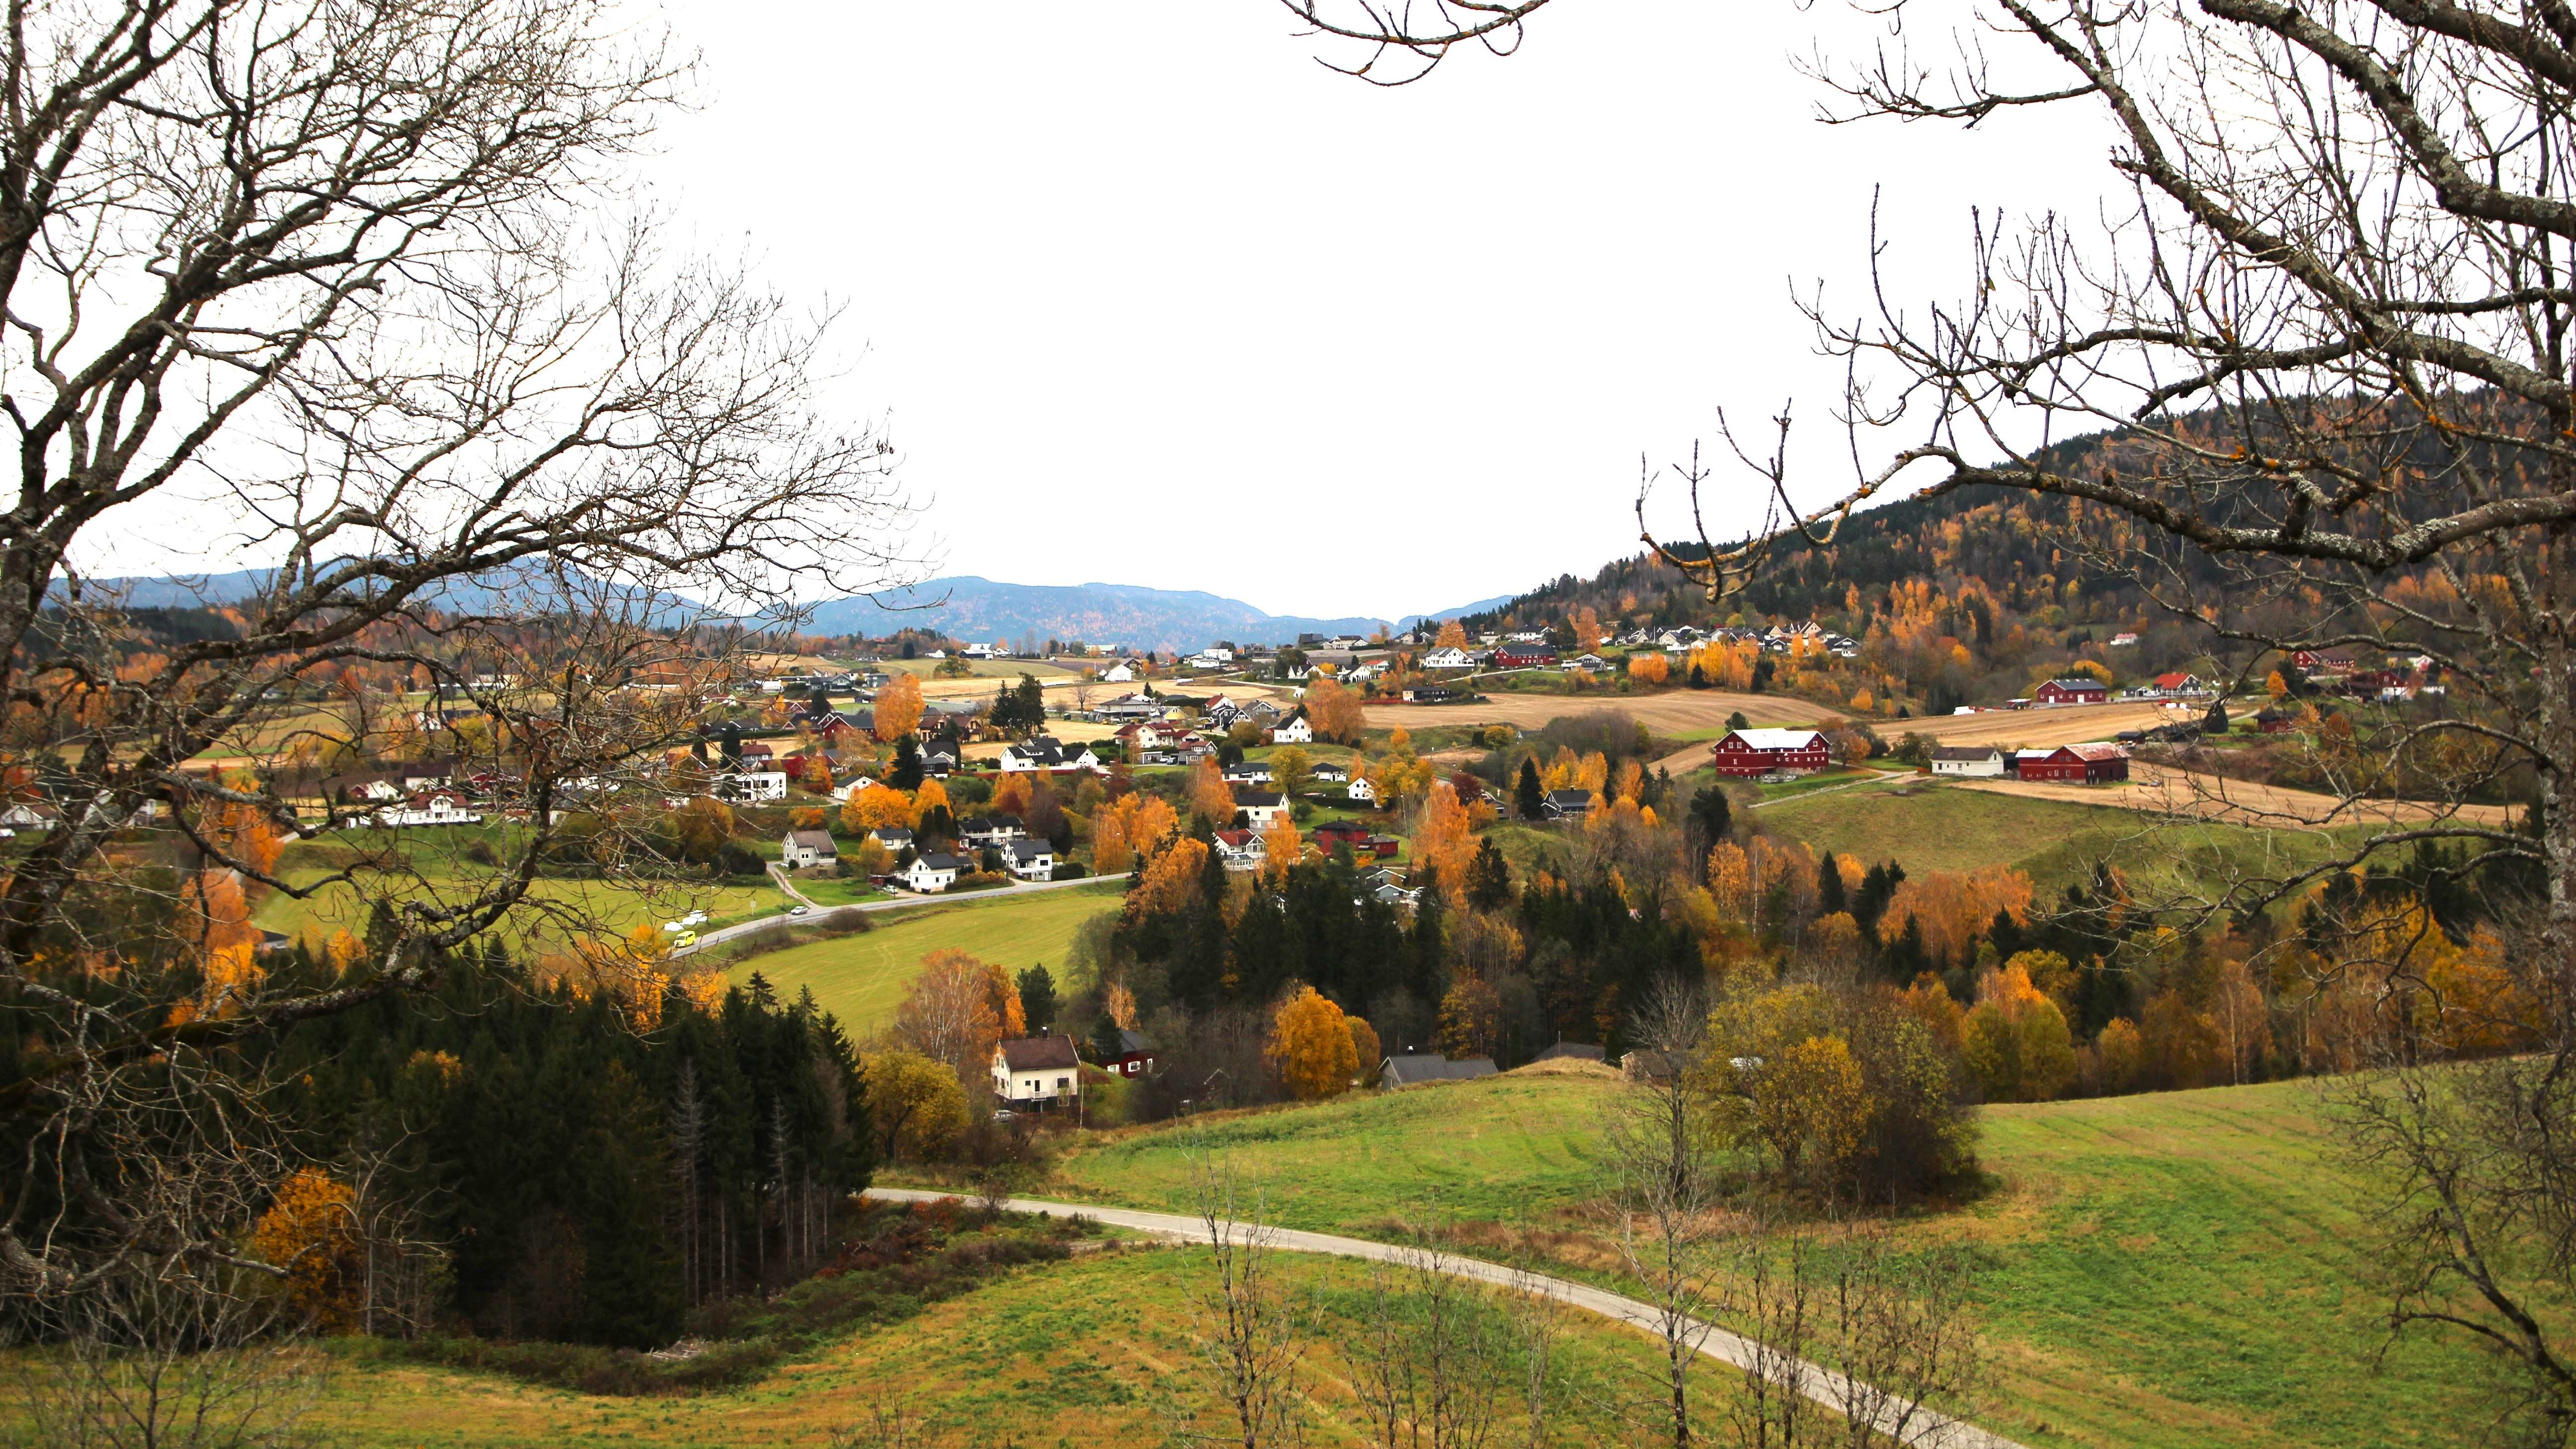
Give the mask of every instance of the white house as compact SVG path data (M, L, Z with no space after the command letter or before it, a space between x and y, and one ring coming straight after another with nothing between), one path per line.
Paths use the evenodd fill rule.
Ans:
M368 816L350 820L349 829L370 823L384 828L479 823L484 817L467 809L460 796L440 789L414 797L404 805L381 807Z
M911 890L923 893L943 892L950 887L965 867L965 862L951 855L933 853L920 855L897 877Z
M1228 871L1247 872L1259 869L1266 857L1266 846L1261 836L1249 830L1221 830L1214 833L1214 845Z
M1242 785L1268 785L1274 777L1267 763L1247 760L1223 769L1223 777L1229 784Z
M1007 870L1017 878L1028 881L1045 881L1051 878L1055 863L1051 844L1042 840L1023 840L1011 842L1003 848L1003 857Z
M1100 675L1101 682L1115 684L1133 683L1136 678L1134 670L1127 664L1121 663L1112 666Z
M736 773L719 782L719 796L733 800L754 803L779 801L786 798L788 777L783 771L748 770Z
M992 1090L1010 1110L1037 1111L1078 1102L1080 1093L1080 1061L1072 1037L1050 1035L998 1042L992 1066Z
M1290 808L1285 795L1279 792L1255 789L1238 789L1233 792L1238 809L1247 816L1253 829L1258 830L1266 829L1275 818Z
M1474 663L1474 657L1460 648L1444 647L1431 650L1423 656L1422 664L1425 669L1437 670L1470 668Z
M1978 777L1999 778L2005 774L2005 754L1998 747L1939 747L1932 752L1931 771L1938 776Z
M1355 776L1350 779L1346 788L1349 799L1374 803L1378 798L1372 782L1364 776Z
M1310 767L1309 773L1311 778L1318 781L1342 782L1350 779L1350 771L1342 765L1329 762L1318 762Z
M837 860L837 847L827 830L791 830L782 839L782 862L788 869L805 869Z
M1310 744L1314 738L1311 725L1302 706L1289 718L1276 726L1271 733L1275 744Z

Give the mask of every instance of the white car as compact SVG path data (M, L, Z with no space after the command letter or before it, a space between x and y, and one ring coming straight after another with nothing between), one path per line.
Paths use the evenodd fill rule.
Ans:
M800 904L792 907L788 913L792 916L803 916L810 913L811 907Z

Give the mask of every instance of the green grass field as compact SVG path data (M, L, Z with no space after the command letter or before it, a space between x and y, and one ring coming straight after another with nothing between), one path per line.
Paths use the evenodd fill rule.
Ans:
M522 1449L597 1441L683 1449L827 1445L880 1404L901 1404L919 1417L923 1449L1068 1449L1166 1442L1167 1404L1207 1405L1198 1377L1190 1304L1204 1257L1175 1248L1130 1247L1024 1268L900 1323L856 1336L745 1389L685 1398L605 1398L348 1353L308 1425L347 1449L417 1449L448 1445ZM1358 1341L1366 1279L1359 1265L1291 1257L1282 1264L1282 1283L1302 1311L1311 1444L1339 1446L1370 1443L1341 1344ZM1626 1443L1616 1411L1642 1394L1653 1341L1633 1331L1574 1313L1553 1358L1551 1445ZM1721 1371L1711 1369L1700 1392L1716 1390ZM1494 1443L1523 1443L1506 1431Z
M743 959L727 972L738 983L757 971L787 997L806 987L856 1035L874 1030L889 1019L926 953L953 946L1014 971L1044 963L1060 976L1076 930L1087 920L1118 908L1124 882L1105 882L1100 886L983 901L964 901L890 913L873 931L827 939Z
M2032 876L2042 901L2052 901L2064 885L2090 877L2094 861L2106 858L2126 872L2142 893L2195 881L2209 884L2242 872L2274 872L2320 859L2349 828L2338 832L2270 831L2211 823L2170 822L2130 810L1927 784L1917 786L1879 785L1765 805L1758 816L1765 827L1801 839L1817 850L1852 855L1869 863L1893 858L1911 870L1970 870L1990 864L2009 864Z
M530 897L547 909L517 911L501 929L511 944L562 945L574 934L621 934L639 924L659 924L701 908L712 917L698 928L704 930L787 909L791 903L771 884L678 883L641 887L599 880L541 878L531 884ZM254 925L298 937L309 923L325 933L345 929L356 935L365 933L367 894L343 884L329 887L306 899L273 892L253 909ZM470 897L479 877L440 873L428 875L430 892L454 901ZM330 874L326 867L288 869L286 878L300 886L315 883Z
M1982 1423L2031 1446L2418 1446L2473 1440L2498 1407L2494 1381L2462 1339L2410 1339L2377 1361L2385 1302L2372 1287L2371 1237L2356 1187L2337 1164L2307 1083L2284 1084L1989 1109L1981 1155L1998 1187L1970 1205L1917 1218L1907 1231L1975 1243L1984 1264L1980 1294L1997 1377ZM1061 1191L1089 1199L1165 1208L1185 1201L1193 1142L1225 1149L1248 1178L1264 1184L1276 1219L1286 1225L1379 1234L1409 1202L1429 1198L1459 1217L1583 1225L1572 1209L1594 1191L1592 1144L1607 1081L1568 1076L1508 1077L1113 1134L1063 1160Z

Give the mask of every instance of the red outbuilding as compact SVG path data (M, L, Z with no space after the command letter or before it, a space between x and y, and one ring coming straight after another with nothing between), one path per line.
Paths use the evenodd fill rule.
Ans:
M2106 703L2108 699L2108 686L2091 679L2077 677L2048 680L2038 687L2032 697L2040 705L2074 705Z
M1503 645L1496 650L1493 657L1494 664L1501 668L1551 667L1558 663L1558 655L1552 648L1543 644L1516 643Z
M2017 773L2024 780L2085 784L2098 784L2125 781L2129 778L2129 757L2119 745L2093 743L2061 746L2046 752L2025 752L2019 757Z
M1774 772L1805 773L1823 770L1831 764L1831 749L1823 733L1811 729L1789 728L1749 728L1730 732L1713 747L1712 766L1719 775L1751 778Z

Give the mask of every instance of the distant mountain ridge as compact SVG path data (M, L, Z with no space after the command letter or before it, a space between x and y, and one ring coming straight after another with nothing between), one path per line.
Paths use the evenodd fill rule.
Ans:
M939 631L965 641L1019 640L1023 635L1158 650L1194 650L1224 639L1240 645L1294 643L1300 634L1368 634L1380 628L1405 629L1424 619L1443 620L1508 604L1515 596L1505 595L1452 609L1389 620L1368 616L1317 617L1269 614L1247 603L1209 593L1102 583L1061 586L1020 585L970 576L950 576L876 596L859 596L819 604L804 627L808 633L882 635L907 627ZM84 588L121 595L132 608L192 608L230 604L250 596L271 576L267 570L250 569L200 575L87 579ZM450 581L434 592L435 601L448 608L496 612L506 607L507 591L475 581Z
M1371 616L1323 617L1269 614L1245 602L1201 591L1179 591L1097 582L1066 586L1021 585L966 575L929 580L911 589L832 602L815 608L808 632L882 634L905 626L934 629L966 641L1016 641L1025 635L1156 650L1194 650L1224 639L1240 645L1294 643L1300 634L1367 634L1381 628L1408 628L1423 617L1444 619L1510 601L1509 595L1429 615L1409 615L1395 622Z

